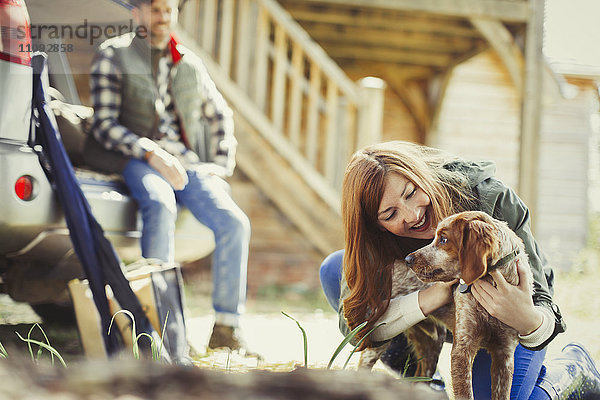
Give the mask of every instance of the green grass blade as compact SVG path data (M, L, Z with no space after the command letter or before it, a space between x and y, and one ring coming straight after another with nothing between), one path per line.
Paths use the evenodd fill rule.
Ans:
M22 337L18 332L16 332L17 336L23 341L28 343L28 345L33 344L34 344L43 348L47 350L60 361L62 365L66 368L67 366L64 360L58 351L51 346L47 344L33 339L27 338L27 339Z
M365 321L359 325L352 330L342 341L338 346L331 358L328 364L327 369L330 369L335 359L339 354L344 347L355 337L357 333L367 325L368 321Z
M36 362L39 358L39 350L41 350L41 346L39 349L38 347L38 355L37 357L35 356L34 355L32 347L31 342L27 342L29 354L32 359L32 361ZM35 324L33 324L28 332L27 338L30 339L31 334L34 328L35 328Z
M410 360L411 360L411 357L407 357L405 361L405 364L401 375L402 375L403 378L407 376L406 375L411 364L412 364Z
M131 319L132 323L132 349L133 355L135 359L140 359L139 351L139 347L137 342L135 318L131 312L127 310L122 309L119 310L112 316L108 330L108 335L110 335L111 329L116 316L121 313L125 314Z
M45 343L49 346L51 346L50 343L49 339L45 333L43 329L38 323L34 323L28 332L27 339L31 339L31 335L33 331L36 327L40 330L45 340ZM28 346L29 352L33 360L36 361L40 358L43 352L43 348L42 347L38 347L37 355L34 359L33 352L33 351L31 347L31 342L28 342ZM51 360L53 366L54 364L54 356L51 352Z
M8 358L8 354L6 350L0 341L0 357L4 358Z
M348 357L343 366L342 369L345 369L349 362L352 356L360 346L362 343L374 330L383 325L385 325L385 323L381 323L376 326L370 330L359 340Z
M168 309L165 318L165 322L164 322L162 331L160 343L160 347L158 356L159 357L155 359L159 361L162 356L162 353L164 340L166 329L168 319L169 315L169 312Z
M142 337L146 337L150 340L152 356L153 360L157 360L158 358L158 347L155 342L154 338L149 334L145 332L141 332L143 333L138 334L135 340L136 345L138 344L137 343ZM137 358L139 358L139 351L138 354Z
M409 356L406 360L405 364L404 369L401 375L404 380L411 382L429 382L433 380L432 378L428 377L418 377L412 376L407 377L406 375L410 366L417 363L424 358L422 357L418 359L413 362L412 363Z
M304 365L307 369L308 367L308 348L307 337L306 332L299 322L297 320L286 313L282 311L281 312L282 314L296 322L297 325L301 331L303 336L304 356Z

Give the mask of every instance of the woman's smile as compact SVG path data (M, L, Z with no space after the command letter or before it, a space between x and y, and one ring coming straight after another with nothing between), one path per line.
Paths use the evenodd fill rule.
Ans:
M425 212L417 224L413 225L412 230L418 232L426 231L429 227L430 221L429 214L426 209L426 211Z
M383 195L380 203L377 217L380 228L398 236L422 239L433 239L436 227L432 227L433 213L429 196L418 186L400 174L394 172L386 176L386 181Z

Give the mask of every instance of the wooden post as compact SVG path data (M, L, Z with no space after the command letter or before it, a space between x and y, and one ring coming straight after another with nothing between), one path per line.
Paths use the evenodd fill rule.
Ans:
M535 212L537 205L539 172L539 159L541 112L541 102L543 90L543 55L542 51L543 33L544 0L530 0L532 12L526 28L524 89L522 99L519 182L518 193L528 207L532 216L532 230L535 230Z
M254 56L254 94L253 98L260 111L266 112L265 108L266 104L267 76L268 64L268 59L269 55L268 51L269 43L269 21L267 11L263 6L259 5L256 26L256 42Z
M292 71L290 79L290 94L289 117L289 138L294 147L299 148L300 146L302 110L302 98L303 94L302 90L304 81L304 56L302 47L298 42L294 41L292 45Z
M221 66L230 77L231 70L233 42L234 6L233 0L223 0L221 3L222 10L219 42L219 62Z
M287 56L288 50L286 33L284 27L276 23L275 28L274 41L275 51L271 89L271 119L276 129L283 132L285 104L286 100L286 70L288 62Z
M203 10L202 33L202 48L207 51L213 58L215 54L215 50L214 46L216 33L217 7L216 0L205 0Z
M360 97L362 101L362 106L359 111L358 126L358 130L356 148L359 149L367 145L373 144L381 141L382 137L383 114L384 100L384 93L386 86L385 82L381 79L374 77L365 77L358 81L358 85L361 91Z
M338 121L339 102L338 89L334 82L331 80L327 82L326 97L326 113L325 132L326 136L325 141L325 151L324 174L326 179L333 186L335 179L336 167L339 163L339 158L344 155L339 150L339 139L336 134L340 131L337 128Z
M310 73L309 84L308 102L307 106L306 151L306 157L311 166L316 168L318 147L318 139L320 119L319 104L322 78L320 66L316 62L311 62L309 69Z
M251 53L254 48L254 44L251 40L253 37L253 32L251 28L251 17L250 0L240 0L238 10L236 44L235 46L237 51L235 66L236 78L236 82L245 93L249 93L248 86L248 77L250 66Z

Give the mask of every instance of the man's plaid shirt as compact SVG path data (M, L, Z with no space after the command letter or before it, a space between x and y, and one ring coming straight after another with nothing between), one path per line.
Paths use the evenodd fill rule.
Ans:
M108 149L118 151L126 155L142 159L148 150L147 146L142 146L140 141L141 137L119 123L121 100L122 73L115 59L115 50L110 46L97 53L92 64L90 79L91 94L94 110L94 119L92 131L97 140ZM171 88L170 84L173 73L173 61L169 51L165 51L160 57L154 71L156 85L158 93L156 104L156 110L159 119L158 126L158 138L153 141L164 150L178 158L185 168L189 168L200 162L199 157L183 143L180 133L179 119L175 111L171 95ZM208 135L212 135L213 140L220 142L225 139L226 126L216 104L210 104L210 96L201 108L209 130ZM216 146L217 150L213 162L224 167L228 166L228 155L226 151L219 150L222 146ZM203 78L211 81L210 77Z

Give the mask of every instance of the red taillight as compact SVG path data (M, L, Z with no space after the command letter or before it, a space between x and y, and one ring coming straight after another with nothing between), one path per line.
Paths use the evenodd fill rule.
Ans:
M17 179L15 186L15 192L18 197L22 200L26 201L32 199L33 191L33 181L30 176L24 175Z
M30 65L31 59L31 29L29 15L24 0L0 0L0 59L24 65Z

